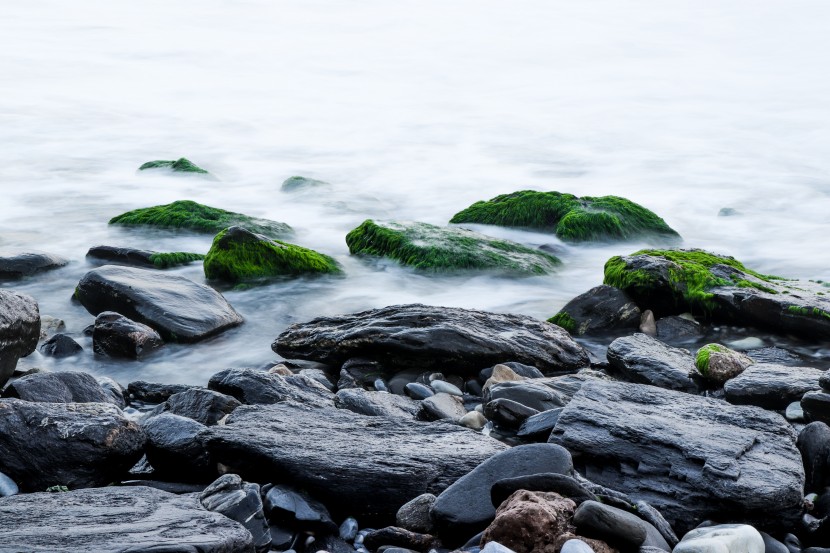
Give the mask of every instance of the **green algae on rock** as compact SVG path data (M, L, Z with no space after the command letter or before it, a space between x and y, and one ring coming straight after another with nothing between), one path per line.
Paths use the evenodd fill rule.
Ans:
M293 232L290 226L284 223L258 218L253 218L243 214L227 211L186 200L182 200L168 204L133 210L110 219L109 224L129 226L141 226L171 229L184 229L207 234L215 234L231 226L244 226L254 232L275 238L290 236Z
M495 197L488 201L479 201L453 216L450 223L473 223L536 229L555 233L562 240L573 242L588 241L609 241L628 240L652 236L671 241L680 239L678 233L668 226L664 220L651 211L627 199L614 196L592 197L578 197L570 194L524 190Z
M193 253L189 252L159 252L151 255L149 259L156 268L167 268L191 263L192 262L202 260L206 257L204 254Z
M321 274L340 274L342 270L337 262L328 256L309 249L270 238L235 225L217 234L204 262L204 271L207 278L221 280L233 283L268 279L276 277Z
M347 234L346 241L351 254L386 257L396 260L403 265L429 272L444 272L477 270L522 275L543 275L554 271L561 262L555 257L542 251L504 240L494 238L463 229L437 226L418 222L382 222L367 220Z
M96 259L128 265L146 267L153 267L161 269L187 264L204 259L204 255L190 252L159 252L134 248L106 246L94 246L88 250L86 257Z
M156 160L145 163L139 167L139 171L149 170L147 169L166 168L171 170L174 172L178 172L204 174L210 174L207 170L201 168L194 164L189 160L185 158L180 158L177 160Z
M292 176L284 181L281 186L281 190L287 192L291 192L307 190L311 188L317 188L323 186L327 186L329 183L320 180L299 176Z
M577 327L575 319L569 314L565 312L560 312L555 315L549 318L547 321L558 326L559 326L567 331L572 334L576 331Z

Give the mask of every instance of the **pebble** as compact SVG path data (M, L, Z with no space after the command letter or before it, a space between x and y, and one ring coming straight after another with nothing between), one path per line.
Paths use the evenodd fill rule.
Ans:
M7 497L15 495L19 493L19 489L16 483L10 478L6 475L0 472L0 497Z
M474 430L482 430L487 423L487 418L482 413L477 410L473 410L461 417L458 422L461 425Z
M687 533L673 551L677 553L765 553L765 544L761 535L753 526L736 524L724 524L695 529Z
M568 539L562 546L560 553L594 553L593 549L587 544L584 541L576 539Z
M506 547L495 541L490 541L492 542L487 543L483 549L481 549L481 553L515 553L513 550Z
M645 310L642 314L639 329L640 332L649 336L655 337L657 334L657 328L655 318L653 312L650 310Z
M764 341L759 338L755 337L748 337L743 339L727 342L726 341L725 345L734 350L743 351L752 349L756 349L765 347Z
M380 377L373 382L373 385L376 391L383 392L389 392L389 389L385 382Z
M416 382L410 382L404 388L405 394L411 398L417 400L422 400L435 395L435 392L427 386Z
M441 392L456 396L463 396L463 392L456 386L444 380L434 380L431 382L431 386L436 393L440 393Z
M805 420L804 412L799 401L797 401L788 405L785 412L785 417L788 421L793 422L804 422Z
M357 520L353 517L347 517L339 527L339 537L346 541L353 541L357 534L359 529Z

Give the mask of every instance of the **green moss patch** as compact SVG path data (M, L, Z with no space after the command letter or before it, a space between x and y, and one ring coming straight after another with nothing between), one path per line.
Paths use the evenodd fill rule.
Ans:
M565 312L560 312L548 319L548 322L555 324L560 327L564 329L570 333L574 333L576 329L577 324L575 319L569 314Z
M666 224L664 220L649 210L629 200L617 196L582 197L556 192L539 192L526 190L498 196L488 201L479 201L453 216L450 223L473 223L536 229L554 233L563 240L574 242L587 241L608 241L627 240L650 236L673 240L679 239L679 235Z
M366 220L347 235L346 240L351 254L385 257L396 260L403 265L430 272L446 272L480 270L522 275L538 275L547 274L556 269L560 262L557 258L547 253L511 242L497 239L462 229L436 226L424 223L380 222Z
M210 174L207 170L201 168L194 164L186 158L180 158L177 160L156 160L145 163L139 167L139 171L151 169L164 168L177 172L205 174Z
M708 371L710 355L714 352L727 353L729 349L719 344L707 344L699 349L696 355L695 363L698 370L704 377Z
M168 253L155 253L150 256L149 259L156 268L167 268L185 264L204 259L206 255L187 252L170 252Z
M241 227L232 227L221 232L214 238L213 243L204 261L205 277L233 283L263 280L279 277L318 274L337 274L342 272L338 263L330 257L312 250L257 234Z
M244 226L252 231L271 237L283 237L292 234L292 228L284 223L264 219L254 218L238 213L231 212L197 203L189 200L181 200L169 204L133 210L112 218L108 224L130 226L143 226L156 228L177 229L184 229L201 233L215 234L231 226Z

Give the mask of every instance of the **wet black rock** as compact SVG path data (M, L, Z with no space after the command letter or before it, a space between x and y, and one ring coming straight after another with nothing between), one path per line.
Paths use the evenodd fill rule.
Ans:
M558 408L541 412L531 416L523 421L517 432L517 436L529 440L534 440L546 442L555 425L563 408Z
M680 316L669 316L661 318L656 321L657 334L657 338L662 341L670 343L678 343L692 341L700 338L705 333L700 324L693 320Z
M515 492L519 490L524 490L542 492L554 492L573 501L577 506L586 501L598 501L597 496L586 488L577 480L571 476L565 474L551 473L538 473L502 479L498 481L492 486L490 494L492 505L497 508Z
M407 530L420 533L431 534L434 530L434 525L430 516L430 512L437 496L427 493L418 496L400 507L396 515L396 525Z
M724 387L726 400L734 404L742 404L755 405L769 409L783 410L792 402L800 400L806 392L820 390L819 379L824 372L818 369L806 367L796 367L762 363L756 363L747 368L739 375L727 381Z
M591 289L569 301L550 321L561 326L574 335L593 335L638 328L641 314L639 308L625 293L618 289L607 285L601 285Z
M44 271L56 269L64 266L68 263L67 259L56 255L44 253L20 253L11 255L0 255L0 279L16 279Z
M774 347L762 347L764 348L750 349L744 352L748 356L757 363L764 363L793 366L803 365L804 361L798 354L782 348Z
M547 385L550 380L542 379L536 380L526 380L501 382L488 387L484 393L484 400L488 402L501 399L515 402L539 412L562 407L568 402L556 390Z
M573 521L578 533L587 537L603 540L610 545L625 549L636 547L655 547L666 552L672 549L656 528L636 515L617 508L594 501L585 501L579 506L574 514Z
M96 380L103 390L107 397L107 401L122 409L126 408L126 400L125 396L126 390L120 384L110 377L98 377Z
M68 335L59 333L54 335L44 342L39 348L41 353L46 356L60 358L69 357L79 353L84 350L77 342Z
M31 402L54 403L112 403L110 395L105 391L91 374L80 372L39 372L22 377L11 382L3 392L4 397L15 398Z
M679 540L673 529L660 512L648 503L641 500L635 503L634 507L638 516L653 526L661 535L670 548L674 548L677 544Z
M251 535L243 526L220 514L207 511L199 503L198 499L191 495L180 496L147 487L106 487L59 493L40 493L20 495L0 501L0 525L3 529L2 550L38 553L76 553L80 551L98 552L149 553L180 551L198 551L202 553L252 553Z
M539 411L512 400L501 398L487 402L484 406L484 413L487 418L495 423L498 427L516 430L530 417L539 414Z
M242 318L225 299L222 295L211 288L182 277L139 268L106 265L86 273L81 279L76 290L76 297L91 314L96 315L105 311L115 311L133 320L148 325L158 331L165 340L181 342L195 342L216 334L242 323Z
M424 400L435 395L435 393L429 386L416 382L410 382L404 386L404 393L409 397L415 400Z
M608 348L608 361L612 369L618 372L630 381L675 390L693 393L698 391L698 386L690 376L695 370L694 359L687 350L668 346L661 341L640 333L631 336L615 339Z
M806 417L810 421L819 421L830 424L830 393L822 391L812 391L804 394L801 399L801 406Z
M525 316L500 314L455 308L437 307L416 304L392 306L343 316L318 318L306 323L292 325L276 339L272 346L275 352L287 358L312 360L331 365L338 365L351 358L360 357L377 360L388 366L415 366L423 368L452 366L455 373L466 372L472 374L483 366L493 365L510 359L533 365L545 372L572 372L589 364L587 353L561 327Z
M242 404L233 397L215 391L197 388L193 388L173 395L155 409L153 413L169 413L192 419L206 426L214 425Z
M133 400L139 401L152 404L165 402L172 395L194 388L193 386L180 384L152 383L144 381L133 381L128 384L127 389L128 396Z
M271 537L269 527L263 511L263 506L260 494L259 484L243 482L239 476L234 474L226 474L220 477L203 491L199 497L201 504L207 509L221 514L243 525L253 538L253 543L257 551L267 551L271 544Z
M338 533L338 527L332 519L326 507L306 493L285 485L275 485L264 488L264 509L270 521L281 526L299 530L329 534Z
M30 354L35 350L40 336L41 321L37 302L30 296L7 290L0 290L0 386L6 383L13 374L19 358Z
M142 423L142 427L147 437L146 450L147 459L159 477L188 482L208 482L216 477L216 468L203 446L197 438L206 426L190 418L168 413L146 418Z
M394 416L412 419L419 414L422 408L419 403L407 397L386 392L372 391L367 391L360 388L338 390L334 397L334 403L336 407L369 416Z
M806 480L805 493L822 492L830 483L830 427L823 422L812 422L804 427L799 434L797 444L802 456Z
M105 311L97 315L93 329L93 349L96 354L114 357L132 359L140 359L146 357L162 347L164 343L159 334L149 326L139 323L112 311Z
M203 255L193 253L179 252L166 253L125 247L101 246L96 246L89 249L85 257L89 258L98 259L125 265L150 268L167 268L190 263L203 259Z
M210 378L208 388L233 397L245 404L269 404L289 401L318 406L332 406L334 395L318 382L305 376L297 375L287 376L244 367L244 369L228 369L215 374Z

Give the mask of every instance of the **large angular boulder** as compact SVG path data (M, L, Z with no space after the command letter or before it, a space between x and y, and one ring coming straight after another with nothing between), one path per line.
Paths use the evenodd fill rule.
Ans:
M365 416L332 407L312 407L289 402L270 405L243 406L236 409L222 426L211 427L203 432L202 438L213 459L249 481L284 482L305 490L332 508L350 513L360 519L364 516L392 521L401 505L422 493L438 493L486 459L507 447L499 442L467 429L452 425L408 421L399 417Z
M13 375L18 359L32 353L36 348L40 335L41 321L37 302L30 296L7 290L0 290L0 388Z
M69 261L61 256L45 253L27 252L7 255L0 254L0 279L15 279L45 271L59 268L65 266Z
M207 426L218 424L220 420L242 404L233 397L213 390L197 388L193 388L172 395L163 403L153 410L153 414L169 413L189 418Z
M675 528L684 532L707 518L741 520L769 528L788 528L796 524L802 513L802 495L805 478L794 430L781 416L756 407L734 406L722 401L638 384L596 381L586 383L563 410L549 441L562 445L574 454L576 468L590 480L628 494L634 499L646 501L658 509Z
M166 340L181 342L195 342L214 335L242 323L243 319L225 299L222 295L210 287L196 283L184 277L131 267L106 265L88 272L81 278L75 293L76 297L90 313L96 316L105 311L114 311L128 318L152 327Z
M548 320L564 328L574 335L598 334L635 329L639 326L641 315L640 309L622 290L606 285L601 285L593 288L569 301L559 312Z
M619 338L613 341L607 350L607 359L612 369L620 373L627 379L633 382L648 384L669 389L693 393L698 391L698 386L690 376L695 370L694 359L688 351L684 349L671 347L656 339L640 333L631 336Z
M545 372L573 372L589 364L587 352L558 326L523 315L499 314L473 310L412 304L391 306L342 316L316 318L310 322L291 325L275 340L271 349L287 358L312 360L331 365L339 365L350 358L359 357L380 361L385 365L404 367L411 366L422 368L451 366L454 370L470 372L508 360L513 360L532 365Z
M738 376L727 381L724 387L725 397L730 403L754 405L770 409L784 410L790 403L798 401L809 391L820 391L819 379L825 371L809 367L795 367L763 363L759 363L751 366Z
M75 553L82 551L109 553L152 553L164 551L197 551L201 553L254 553L251 534L240 524L220 514L206 510L194 494L178 495L143 486L131 487L106 487L59 493L31 493L0 499L0 525L3 529L0 552L23 551L37 553Z

